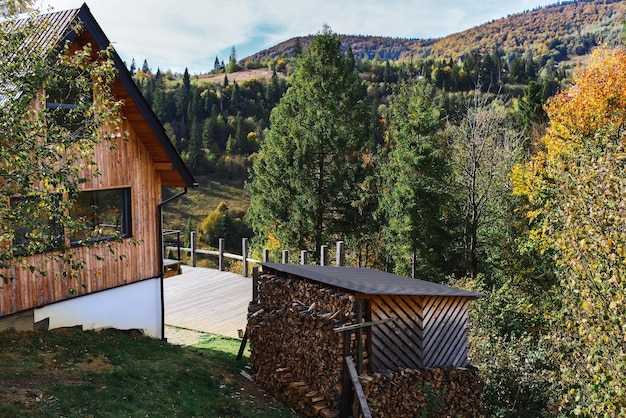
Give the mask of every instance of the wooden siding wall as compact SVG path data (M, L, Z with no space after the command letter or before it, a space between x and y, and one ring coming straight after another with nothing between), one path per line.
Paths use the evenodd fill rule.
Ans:
M393 318L396 320L371 327L371 364L372 372L397 368L463 367L467 366L467 328L469 299L464 297L429 297L380 295L373 297L370 302L371 316L372 321Z
M397 367L406 368L421 368L423 363L422 336L422 310L420 297L408 296L381 295L372 297L370 303L371 317L373 321L395 318L394 321L379 324L371 328L371 367L373 372L392 369Z
M130 187L131 193L132 237L114 245L115 254L111 254L107 247L93 248L80 247L72 250L77 259L85 260L85 269L80 273L79 281L69 282L56 274L45 277L33 274L18 267L13 268L11 273L18 279L0 289L0 316L17 312L70 298L70 288L76 288L79 294L91 293L158 276L160 263L159 256L158 217L157 208L161 200L161 180L155 168L149 153L129 123L125 122L121 128L129 133L127 141L115 140L118 149L110 149L111 143L105 141L96 148L96 161L101 174L83 186L84 190L92 190L122 187ZM32 258L35 263L52 272L60 272L62 267L58 261L44 255L39 255ZM141 244L137 245L132 244L132 240L142 240ZM104 260L97 260L101 255Z
M424 297L423 302L423 334L424 362L423 367L467 367L467 333L469 299L464 297L440 297Z

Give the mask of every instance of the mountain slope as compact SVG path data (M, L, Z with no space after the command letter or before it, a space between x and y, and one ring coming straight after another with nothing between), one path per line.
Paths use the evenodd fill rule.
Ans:
M542 53L548 51L555 41L561 43L570 54L584 55L594 46L600 43L618 43L622 36L622 22L626 15L626 2L617 0L593 0L591 1L576 1L548 6L498 19L446 37L426 40L369 36L341 35L344 47L350 46L356 58L373 60L377 53L381 60L403 60L411 58L458 58L469 52L478 50L484 52L500 48L506 53L522 53L528 49ZM246 58L241 61L255 60L262 61L283 56L292 56L297 39L304 48L310 43L312 35L297 38L293 38Z

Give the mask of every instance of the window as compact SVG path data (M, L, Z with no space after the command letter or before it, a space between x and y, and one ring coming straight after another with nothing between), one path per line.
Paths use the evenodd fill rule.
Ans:
M70 239L71 245L76 246L85 241L96 241L127 237L131 236L131 221L130 188L104 190L80 192L70 212L72 218L85 222L87 228L74 234Z
M68 82L64 80L57 81L56 85L51 82L46 88L46 106L51 116L51 121L56 128L63 128L72 133L79 132L85 123L86 119L85 109L80 109L77 103L89 104L92 100L92 91L91 84L81 90L80 84L76 82Z
M13 246L14 250L17 255L29 255L53 251L61 248L64 244L64 234L59 217L58 211L60 197L57 195L51 195L43 199L35 197L15 197L11 198L11 204L15 225L13 241Z

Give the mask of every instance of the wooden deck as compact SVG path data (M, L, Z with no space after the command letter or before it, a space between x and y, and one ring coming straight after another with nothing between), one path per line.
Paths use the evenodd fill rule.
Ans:
M193 267L182 265L182 274L164 279L165 324L173 326L232 337L238 337L238 330L244 331L246 326L248 305L252 297L252 279L243 277L237 274L205 268Z

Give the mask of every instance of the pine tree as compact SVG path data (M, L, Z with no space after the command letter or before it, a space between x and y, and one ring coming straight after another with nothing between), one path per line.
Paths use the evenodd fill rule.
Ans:
M150 74L151 72L151 70L146 59L144 59L142 67L142 71L146 74Z
M221 69L219 58L216 56L214 64L214 71L217 71Z
M301 56L303 51L301 42L300 37L296 37L296 38L293 51L293 57L297 58Z

